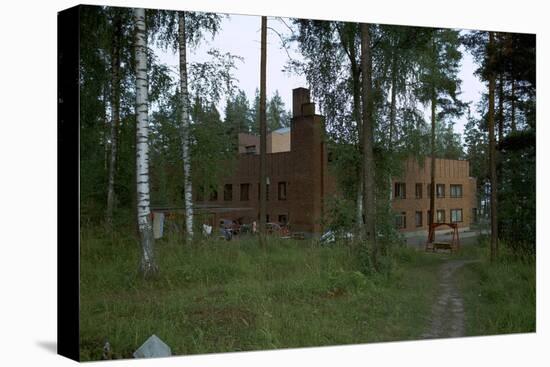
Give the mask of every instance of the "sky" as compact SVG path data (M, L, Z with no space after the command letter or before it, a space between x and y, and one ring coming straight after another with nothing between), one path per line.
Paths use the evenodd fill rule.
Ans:
M220 31L213 40L208 34L198 47L188 50L188 62L202 62L208 59L207 51L213 48L243 57L243 62L237 62L235 76L238 81L237 86L247 94L249 101L253 101L255 90L259 87L260 67L260 24L261 20L260 16L232 15L222 20ZM273 31L268 29L267 42L267 95L269 99L277 89L288 111L292 107L292 89L299 87L309 87L304 76L282 72L290 57L301 60L301 55L294 50L284 51L279 36ZM460 98L465 102L472 102L472 112L476 111L474 107L481 97L481 93L485 88L483 84L474 74L476 67L470 54L463 51L463 58L459 77L463 80ZM179 61L178 56L170 50L164 51L154 47L155 52L161 62L172 68L177 74ZM280 35L287 35L291 32L282 21L274 17L268 17L268 27L275 29ZM454 131L462 134L466 123L466 115L455 122ZM222 100L217 108L223 117L224 112L225 100ZM289 20L285 19L286 23L290 24Z

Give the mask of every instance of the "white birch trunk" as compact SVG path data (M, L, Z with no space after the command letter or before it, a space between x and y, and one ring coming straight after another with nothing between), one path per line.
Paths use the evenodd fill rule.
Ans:
M150 206L149 175L148 126L148 93L147 70L147 38L145 20L145 10L136 8L134 11L134 17L136 25L135 40L136 78L136 115L137 119L136 140L136 158L137 206L138 228L142 251L142 256L140 264L140 272L146 279L156 274L158 270L154 258L154 244Z
M180 72L180 90L182 111L180 124L182 145L183 174L185 218L186 222L186 240L191 240L193 236L193 208L192 193L191 166L189 150L189 101L187 79L186 39L185 22L185 12L178 12L179 30L178 34L179 42Z

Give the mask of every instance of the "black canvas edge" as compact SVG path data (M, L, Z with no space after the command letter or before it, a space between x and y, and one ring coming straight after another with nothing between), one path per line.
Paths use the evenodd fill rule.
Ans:
M57 196L57 306L57 354L80 362L79 310L80 306L79 297L79 251L80 247L79 190L79 70L80 6L76 6L57 13L57 127Z

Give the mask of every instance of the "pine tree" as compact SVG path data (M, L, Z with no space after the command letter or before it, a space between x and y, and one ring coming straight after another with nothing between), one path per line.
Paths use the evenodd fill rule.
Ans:
M461 55L459 50L460 42L458 31L447 29L433 29L429 34L429 38L421 55L420 74L420 83L415 93L420 101L430 105L431 131L430 145L431 149L430 200L430 223L435 223L435 161L441 154L436 147L436 136L437 126L447 119L459 117L463 112L465 105L458 98L461 82L458 77ZM430 241L433 241L433 233L430 229Z
M260 101L259 105L260 117L260 172L259 180L260 184L260 204L259 217L260 242L263 248L266 244L265 234L266 226L266 202L267 194L266 190L267 186L266 161L267 130L266 101L266 79L267 53L267 17L263 16L261 18L261 46L260 69Z

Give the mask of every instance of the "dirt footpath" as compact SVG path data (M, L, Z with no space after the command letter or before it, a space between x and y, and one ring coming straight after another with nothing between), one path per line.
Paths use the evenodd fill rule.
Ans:
M459 290L456 284L455 277L456 270L468 263L476 262L478 260L450 260L441 265L438 275L439 277L439 293L432 307L431 314L431 322L427 331L420 338L437 338L460 337L465 335L465 317L463 300Z

